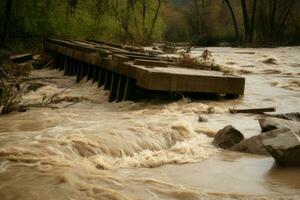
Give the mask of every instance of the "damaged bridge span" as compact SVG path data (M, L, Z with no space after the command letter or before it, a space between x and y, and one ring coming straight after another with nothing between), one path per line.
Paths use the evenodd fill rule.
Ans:
M145 52L139 48L99 41L89 41L67 40L47 39L44 44L45 50L53 54L55 59L55 67L64 71L64 74L70 76L76 76L76 81L78 82L85 77L98 83L99 87L103 85L105 90L110 90L109 102L118 101L135 100L137 88L142 88L149 91L180 92L185 93L207 93L226 94L230 96L237 97L244 94L245 80L242 76L225 75L221 72L184 68L175 63L162 61L159 57Z

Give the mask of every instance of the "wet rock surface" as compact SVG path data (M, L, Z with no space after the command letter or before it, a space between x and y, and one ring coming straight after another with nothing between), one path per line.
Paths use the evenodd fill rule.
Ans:
M262 143L273 157L279 165L284 166L296 166L300 167L300 139L298 135L291 129L287 128L282 128L274 130L262 134Z
M266 155L271 155L279 165L284 166L300 166L300 123L296 121L287 120L283 119L273 118L265 118L259 119L259 123L262 129L262 133L260 134L244 140L237 144L231 147L230 150L248 153Z
M261 135L258 135L254 136L244 140L230 148L230 150L235 151L247 153L265 155L269 155L269 153L266 147L264 146L262 142Z
M294 121L282 119L270 117L266 118L263 118L259 119L259 123L261 127L263 133L264 132L265 132L277 129L284 128L288 128L297 133L299 137L300 135L299 133L300 129L300 123L296 121Z
M273 115L271 116L274 117L284 119L294 121L300 121L300 114L299 112L295 112L293 113L287 113L283 114Z
M202 116L199 116L198 121L199 122L208 122L208 119Z
M217 147L223 148L224 149L228 149L235 145L236 144L240 143L244 138L243 134L232 126L230 125L218 131L214 139L213 144Z

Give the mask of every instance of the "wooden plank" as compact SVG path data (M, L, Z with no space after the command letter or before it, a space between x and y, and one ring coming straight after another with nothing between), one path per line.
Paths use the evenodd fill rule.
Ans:
M139 59L135 59L134 62L135 65L152 66L150 67L167 67L168 65L168 63L166 62L154 60L149 60Z
M147 53L132 52L113 52L113 53L126 55L127 57L129 55L134 56L138 56L150 58L157 58L157 56L154 56Z
M125 62L129 61L129 57L119 54L113 54L112 56L112 60L118 61Z
M128 56L130 60L142 59L143 60L154 60L158 61L161 60L157 57L148 56L144 56L130 55L130 54L126 56Z
M245 109L238 109L232 108L234 109L229 109L230 113L234 114L237 113L248 113L261 114L267 112L276 112L276 108L272 107L268 107L270 108L261 108Z
M143 48L136 47L132 46L124 45L114 43L100 40L88 39L89 42L97 43L98 44L105 45L111 47L117 48L125 50L132 52L137 52L144 53Z
M33 59L33 55L29 53L24 53L26 54L19 54L10 56L9 59L14 63L22 63Z
M123 47L123 45L109 42L100 40L90 39L88 39L86 40L92 42L105 45L113 47L122 49Z

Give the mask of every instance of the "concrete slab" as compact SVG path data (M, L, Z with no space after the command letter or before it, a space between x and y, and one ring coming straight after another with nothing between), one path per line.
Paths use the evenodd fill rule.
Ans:
M93 45L92 42L76 41L54 40L47 40L44 48L59 55L66 56L84 63L95 66L112 73L115 73L134 79L137 86L149 90L176 92L214 93L227 94L244 95L245 80L243 77L228 75L224 75L222 72L183 68L179 66L170 65L166 62L161 62L158 57L153 56L149 56L139 52L128 53L121 49L120 53L115 53L111 50L96 48L100 44ZM117 46L113 44L114 51L116 51Z

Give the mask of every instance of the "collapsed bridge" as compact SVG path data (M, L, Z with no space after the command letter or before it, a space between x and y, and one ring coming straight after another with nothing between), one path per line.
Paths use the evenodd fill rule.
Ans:
M230 96L237 97L244 94L245 80L242 76L225 75L221 72L213 71L183 68L176 63L162 61L158 56L146 53L140 48L116 44L100 41L89 41L67 40L47 39L44 44L45 50L53 54L55 59L55 67L64 71L64 74L70 76L76 76L77 83L85 77L98 83L99 87L103 85L105 90L110 90L109 102L115 101L117 102L135 99L137 87L150 91L162 91L174 93L206 93L225 94Z

